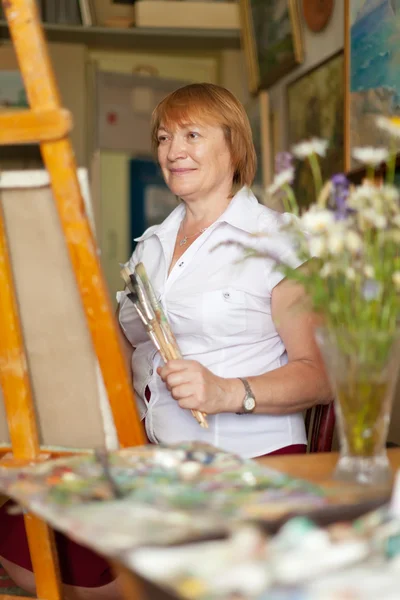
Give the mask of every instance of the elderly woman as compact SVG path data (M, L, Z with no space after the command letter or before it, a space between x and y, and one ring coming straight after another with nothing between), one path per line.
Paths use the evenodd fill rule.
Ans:
M331 400L330 390L313 334L315 322L312 315L294 306L303 293L299 286L284 279L272 259L244 259L240 244L249 244L249 234L265 234L251 239L252 245L295 267L301 264L281 226L290 218L259 204L250 189L255 172L256 160L250 126L244 109L229 91L213 84L191 84L171 93L155 109L152 120L152 140L166 185L182 201L161 225L150 227L140 238L128 265L132 271L137 262L143 262L166 311L184 358L170 361L165 365L149 340L131 302L120 292L119 318L132 371L139 409L145 423L148 440L153 443L174 443L190 440L203 441L245 457L254 457L274 453L305 452L306 440L302 410ZM189 409L200 410L208 415L209 429L201 429Z
M302 411L314 404L330 401L330 391L313 335L314 317L294 306L303 294L299 286L284 280L271 259L243 260L243 251L236 245L223 242L248 243L251 233L267 234L253 239L251 243L296 267L300 264L288 240L280 229L288 218L259 204L250 190L256 162L249 123L242 106L226 89L210 84L193 84L177 90L160 103L153 113L152 135L153 143L167 186L183 201L161 225L152 227L141 236L129 264L132 270L137 262L143 262L167 313L185 359L170 361L165 365L151 343L129 300L121 293L119 315L129 361L132 365L138 402L150 442L172 443L187 440L202 440L246 457L255 457L271 453L305 451L306 442ZM71 600L94 599L112 600L120 594L107 561L57 533L57 539L64 595ZM9 515L4 506L0 510L0 561L16 582L27 591L34 593L34 582L22 517ZM208 414L209 429L201 429L189 409L197 409Z

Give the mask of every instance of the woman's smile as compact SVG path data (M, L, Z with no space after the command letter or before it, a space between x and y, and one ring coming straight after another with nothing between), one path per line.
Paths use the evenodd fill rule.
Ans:
M170 168L169 171L174 175L184 175L186 174L194 171L198 169L192 168Z

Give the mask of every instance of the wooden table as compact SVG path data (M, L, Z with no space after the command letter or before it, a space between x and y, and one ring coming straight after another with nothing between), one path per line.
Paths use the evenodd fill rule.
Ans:
M332 481L332 475L338 459L338 453L334 452L330 453L322 453L308 454L268 456L257 459L258 463L283 472L289 475L305 479L311 482L319 484L325 484ZM396 470L400 468L400 448L388 449L388 455L394 474ZM369 488L362 487L365 491Z
M332 475L338 459L338 452L325 453L290 455L283 455L264 457L256 460L260 464L278 470L289 475L307 480L311 482L329 487L339 487L347 497L355 502L367 502L379 497L386 489L386 494L390 493L390 486L385 488L385 490L363 486L354 486L333 481ZM173 596L156 586L150 586L121 564L115 564L114 566L121 580L124 600L173 600ZM388 449L388 455L394 474L400 467L400 448ZM351 511L342 508L338 509L337 518L355 518L350 516Z

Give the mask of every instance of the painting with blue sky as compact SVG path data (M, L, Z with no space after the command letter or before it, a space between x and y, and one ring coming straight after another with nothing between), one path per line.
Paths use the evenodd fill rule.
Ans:
M385 134L376 127L376 119L377 115L400 116L400 0L347 0L347 6L350 30L347 34L349 69L349 101L348 105L349 129L347 156L347 167L351 169L357 166L351 158L351 150L355 147L369 145L376 146L388 143Z

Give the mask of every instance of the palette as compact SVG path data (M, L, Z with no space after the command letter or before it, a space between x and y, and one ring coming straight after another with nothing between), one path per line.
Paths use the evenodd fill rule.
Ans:
M143 548L126 554L123 561L139 577L147 598L154 600L373 600L377 598L392 600L398 599L398 583L400 579L400 518L390 512L386 506L350 523L341 522L322 529L305 517L297 517L290 520L283 526L277 535L268 536L261 529L242 524L225 540L185 545L171 548Z
M23 469L0 469L0 490L72 538L111 557L117 557L129 550L147 545L176 544L189 541L226 537L239 522L260 522L270 532L293 514L328 515L343 506L337 493L264 467L251 460L242 458L202 443L187 443L173 446L151 445L107 453L101 451L71 458L54 460ZM369 507L357 506L358 514Z

